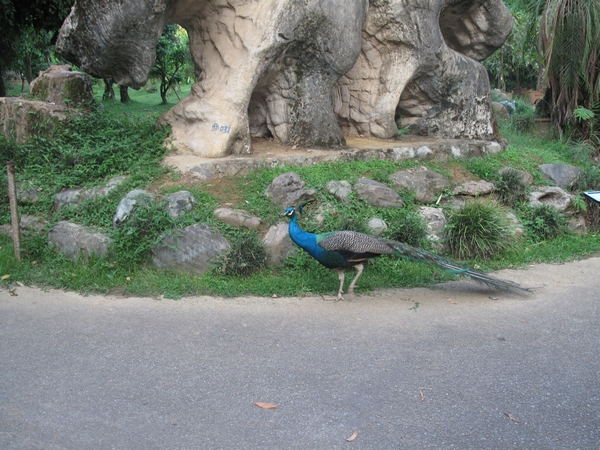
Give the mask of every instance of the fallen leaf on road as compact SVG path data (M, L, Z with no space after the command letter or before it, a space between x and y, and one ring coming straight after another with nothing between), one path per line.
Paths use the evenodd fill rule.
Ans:
M17 281L17 282L15 283L21 287L25 287L26 286L22 283Z
M277 408L277 406L273 404L269 403L258 402L254 402L254 404L264 409L273 409Z
M457 302L453 301L449 302L452 304L457 304Z
M521 423L521 421L520 421L513 415L506 412L502 413L504 414L508 417L513 421L517 423Z
M350 437L346 439L347 442L351 442L355 440L358 435L358 427Z

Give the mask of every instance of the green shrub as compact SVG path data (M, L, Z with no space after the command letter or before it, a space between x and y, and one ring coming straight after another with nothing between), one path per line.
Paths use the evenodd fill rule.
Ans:
M166 231L174 228L174 222L165 209L164 204L154 203L144 206L136 206L130 216L113 232L114 246L117 260L120 264L133 266L137 264L144 263L148 258L150 248L159 241L161 237Z
M216 267L216 271L227 276L240 276L245 277L260 271L265 267L266 257L266 251L259 237L253 232L246 231L235 234L229 239L230 249L217 260Z
M448 219L446 241L452 256L461 259L471 259L476 257L489 258L511 247L513 243L513 239L509 231L508 222L503 212L497 205L487 202L473 201L465 204L463 208L451 213Z
M543 205L532 207L528 206L521 209L522 216L521 220L527 231L530 239L536 242L553 239L567 231L566 219L556 207L544 203Z
M596 190L600 189L600 165L596 166L590 166L584 169L582 174L578 176L574 183L571 185L571 190L575 192L580 192L590 190Z
M386 234L391 239L402 242L415 247L422 247L426 246L427 230L426 226L422 218L416 212L407 212L401 220L392 222L388 222L389 229Z
M523 181L522 176L515 170L510 169L499 174L495 183L496 185L496 192L502 202L507 206L511 207L525 200L527 191L527 187Z

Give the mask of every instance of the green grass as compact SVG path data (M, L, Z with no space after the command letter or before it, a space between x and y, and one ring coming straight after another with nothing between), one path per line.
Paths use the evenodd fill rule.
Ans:
M133 102L122 104L118 101L98 102L104 106L92 115L73 121L49 137L38 136L27 144L19 145L0 136L0 165L11 159L16 162L18 181L37 190L40 200L37 204L21 204L19 213L44 217L49 223L40 235L24 235L21 262L15 261L11 239L0 234L0 275L11 275L0 283L5 286L17 283L85 292L177 298L194 295L237 296L241 295L280 296L330 294L337 292L338 277L301 251L288 258L282 267L266 268L240 277L236 271L214 270L201 276L160 271L149 265L149 249L162 234L199 222L215 224L232 241L240 236L240 231L215 221L212 211L231 194L239 206L262 218L265 228L282 220L281 210L264 195L265 188L281 173L294 170L317 192L317 199L300 218L301 227L316 232L346 228L363 229L371 216L383 219L390 227L383 236L423 247L423 225L417 215L412 192L399 192L407 206L399 210L369 207L352 193L348 204L341 205L324 189L328 181L345 179L353 183L362 175L386 183L390 174L402 169L422 165L422 161L387 162L382 160L326 163L308 167L264 169L227 181L226 187L217 194L211 182L189 184L160 164L167 151L162 144L169 130L156 128L156 118L178 100L170 93L169 105L160 105L160 94L129 90ZM449 176L457 165L486 180L496 181L498 169L505 166L526 170L534 176L536 184L547 184L537 167L541 163L576 163L590 172L588 184L595 183L596 177L588 162L581 162L572 144L533 137L505 124L502 131L511 145L506 151L483 158L453 161L449 164L426 162L427 166ZM539 229L530 226L528 235L516 247L486 254L484 259L469 259L466 263L479 266L486 270L522 266L537 262L562 262L584 257L600 251L600 235L592 233L578 237L563 231L545 236L543 224L534 218ZM73 263L48 248L46 232L61 219L104 229L115 241L113 252L106 258ZM427 265L383 257L369 262L358 284L357 292L366 292L381 287L424 286L452 278ZM53 207L54 195L63 188L101 185L115 175L129 175L127 181L107 197L57 211ZM116 231L112 227L112 218L118 203L125 193L136 188L150 188L157 197L157 203L139 211L135 218ZM164 213L160 202L165 195L183 189L190 190L196 199L194 211L174 220ZM10 223L7 193L4 188L0 193L0 224ZM330 205L323 225L316 221L319 205ZM96 98L101 98L103 86L95 85ZM516 203L517 214L523 217L526 210ZM6 172L2 171L0 182L6 187Z

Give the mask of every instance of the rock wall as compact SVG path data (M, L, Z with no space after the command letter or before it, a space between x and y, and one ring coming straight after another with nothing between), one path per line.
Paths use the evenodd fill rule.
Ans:
M391 138L397 133L397 121L413 125L414 132L431 136L489 139L493 133L489 84L485 70L477 61L490 54L504 42L512 26L512 19L501 0L414 0L255 0L132 0L125 2L114 0L78 0L62 28L57 44L58 52L95 76L112 77L120 84L139 87L144 84L155 57L155 46L165 23L178 23L188 31L197 80L188 96L164 115L160 121L172 125L173 143L180 151L208 157L252 152L251 137L272 137L283 144L310 147L339 147L344 145L344 134Z
M334 108L344 134L372 136L385 139L395 137L398 123L412 126L412 133L443 138L493 139L492 116L489 81L484 67L476 61L491 55L507 38L512 28L512 18L502 2L418 0L408 2L397 0L371 0L368 15L363 31L363 44L357 63L337 84L334 91Z

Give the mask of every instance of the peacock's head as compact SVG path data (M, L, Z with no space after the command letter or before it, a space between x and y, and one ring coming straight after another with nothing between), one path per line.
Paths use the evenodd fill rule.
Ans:
M283 214L284 215L290 219L291 219L294 217L296 213L296 209L293 207L287 207Z

